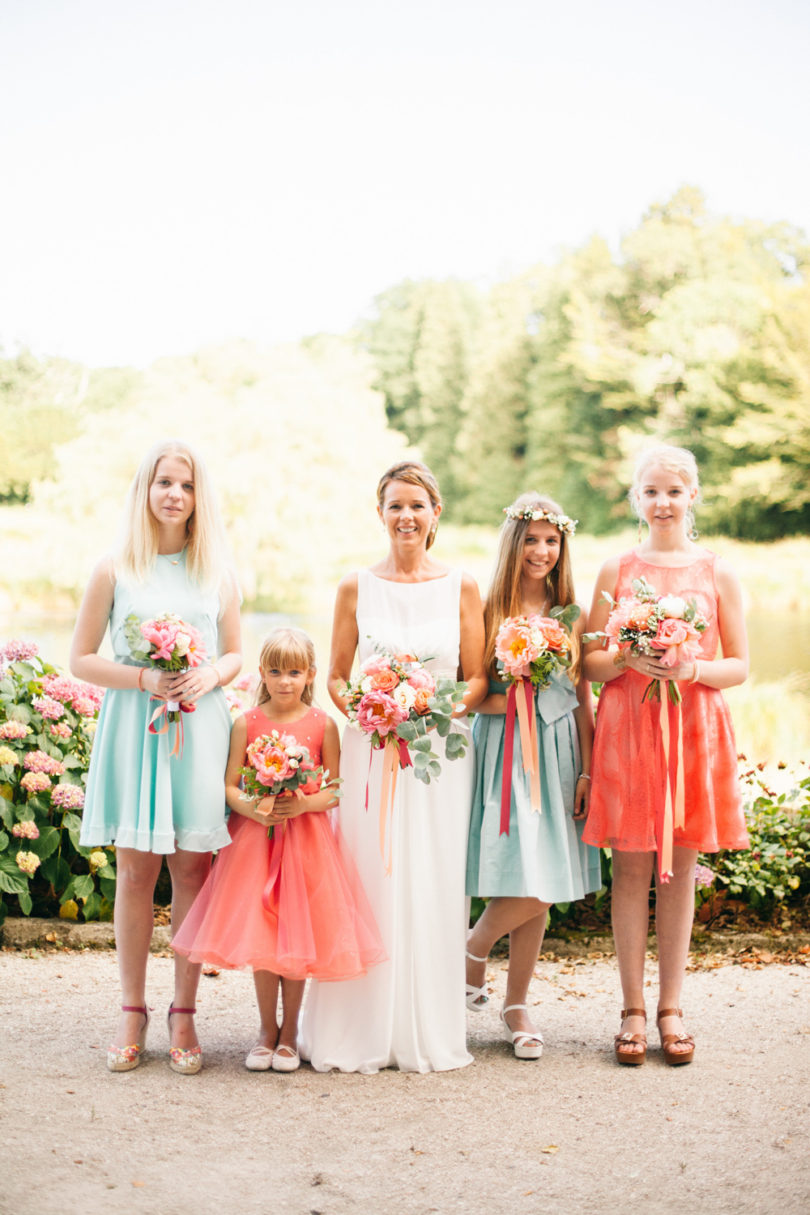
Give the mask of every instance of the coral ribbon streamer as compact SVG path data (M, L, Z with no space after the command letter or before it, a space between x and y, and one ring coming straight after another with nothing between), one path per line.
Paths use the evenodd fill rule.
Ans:
M530 679L522 679L510 684L507 694L507 709L505 727L500 829L499 835L509 835L515 720L517 715L520 736L523 771L529 774L531 809L542 814L542 803L538 755L538 739L533 690ZM518 682L521 686L521 691L517 692Z
M263 890L261 901L266 912L274 918L278 919L277 904L278 900L272 898L279 880L282 854L281 838L286 828L286 822L273 824L273 836L268 841L268 845L271 849L270 868L267 881Z
M175 725L175 729L170 753L170 757L182 758L184 742L184 730L182 714L195 711L196 705L187 705L182 702L162 701L153 713L148 725L148 732L154 735L161 735L169 732L170 721Z
M665 786L663 817L659 841L659 876L662 883L668 882L673 873L674 829L683 829L685 822L685 801L683 775L683 738L681 701L677 703L676 710L677 752L676 757L674 798L670 770L670 762L672 739L669 718L669 703L666 696L662 694L660 718Z
M413 766L407 742L394 736L389 736L383 748L381 793L379 811L379 827L380 853L384 863L386 876L390 876L392 872L392 833L388 828L392 820L398 773L399 769ZM368 779L367 782L365 800L365 807L368 811ZM371 769L371 753L369 763L369 774ZM386 835L388 840L386 851Z

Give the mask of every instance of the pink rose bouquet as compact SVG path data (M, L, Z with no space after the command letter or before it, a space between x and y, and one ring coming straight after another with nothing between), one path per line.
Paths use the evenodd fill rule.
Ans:
M500 670L509 681L528 679L534 687L546 687L557 670L567 669L571 664L570 629L580 613L579 605L573 604L563 608L554 608L547 618L536 614L508 617L502 623L496 636L495 655Z
M160 616L141 622L134 614L126 618L124 632L133 657L165 671L179 672L198 666L206 660L207 654L202 638L198 630L174 614L165 613ZM185 712L193 712L196 705L169 701L167 705L168 721L175 721L181 708Z
M604 632L586 635L588 640L601 639L618 646L620 662L623 653L652 656L668 667L695 660L700 655L700 637L709 624L700 613L694 598L688 601L677 595L658 596L653 587L643 577L632 581L632 596L624 596L617 602L607 593L603 596L612 606ZM645 688L642 699L661 699L661 681L653 678ZM682 697L677 681L667 680L667 691L672 704L680 704Z
M390 747L398 752L399 767L413 766L415 778L427 783L442 770L427 732L434 731L445 740L445 755L450 760L463 756L467 743L466 735L451 730L453 708L465 691L467 685L448 678L435 678L423 663L412 654L378 651L362 664L358 677L345 685L348 718L368 736L374 749Z

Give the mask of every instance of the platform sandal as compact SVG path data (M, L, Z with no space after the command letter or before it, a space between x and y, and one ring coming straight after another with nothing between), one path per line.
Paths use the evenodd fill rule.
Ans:
M121 1006L121 1011L141 1013L145 1019L137 1042L123 1047L112 1044L107 1051L107 1068L112 1072L124 1072L133 1070L137 1068L145 1051L146 1038L149 1021L149 1012L145 1006Z
M202 1048L198 1045L191 1048L170 1047L169 1062L170 1069L178 1074L188 1076L197 1074L201 1070L202 1064ZM176 1013L194 1015L197 1008L185 1008L170 1006L167 1015L167 1023L171 1037L171 1016Z
M617 1062L624 1065L637 1066L643 1064L646 1058L647 1046L646 1033L638 1032L634 1034L626 1031L615 1036L614 1041L614 1049ZM622 1010L621 1015L622 1021L631 1016L642 1017L646 1024L646 1009L628 1008ZM641 1046L640 1050L634 1048Z
M662 1034L660 1027L660 1022L663 1017L676 1016L681 1019L684 1013L679 1008L658 1009L657 1020L662 1049L666 1063L671 1066L677 1066L691 1063L694 1056L695 1044L693 1036L685 1032ZM676 1043L685 1045L690 1049L680 1050L672 1049Z

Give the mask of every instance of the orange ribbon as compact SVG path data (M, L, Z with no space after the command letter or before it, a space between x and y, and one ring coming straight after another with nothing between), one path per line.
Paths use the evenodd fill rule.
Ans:
M170 752L170 757L182 758L184 739L183 713L193 713L196 709L196 705L192 703L162 701L153 713L148 724L148 732L154 735L160 735L168 733L170 723L175 724L174 738ZM156 724L163 717L161 725ZM157 699L150 696L150 700Z
M668 882L673 873L674 830L683 828L685 824L685 800L683 776L683 737L681 700L677 701L676 710L677 747L674 797L670 772L670 761L672 740L669 719L669 700L662 696L659 721L661 733L663 757L665 790L662 820L658 843L659 861L659 876L662 883Z
M390 876L392 871L392 832L388 831L389 824L392 820L398 772L400 768L412 766L409 749L406 742L395 735L388 735L383 746L381 791L379 813L379 827L380 853L384 863L386 876ZM368 783L367 781L365 809L368 810ZM369 772L371 767L371 753L369 763Z
M538 756L538 738L536 716L534 710L534 691L530 680L524 678L510 683L507 693L507 710L505 728L501 807L500 835L509 835L509 826L511 806L512 764L514 741L514 723L517 716L520 737L523 769L529 776L531 810L542 814L542 800ZM518 684L522 689L517 692Z

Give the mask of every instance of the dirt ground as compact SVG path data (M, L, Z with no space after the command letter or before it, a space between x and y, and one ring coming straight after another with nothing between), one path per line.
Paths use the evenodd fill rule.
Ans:
M305 1066L295 1074L248 1073L242 1063L255 1031L251 977L238 971L202 980L198 1021L205 1052L205 1069L196 1077L179 1077L168 1070L165 1011L171 992L172 963L168 955L151 958L149 998L155 1009L145 1062L132 1074L109 1074L103 1063L117 996L116 955L108 951L0 951L0 1134L4 1148L0 1208L4 1215L79 1215L94 1209L109 1215L291 1212L306 1215L553 1212L557 1215L635 1210L654 1215L676 1209L758 1215L805 1213L810 1209L810 966L797 963L744 966L715 962L688 975L684 999L697 1041L696 1061L689 1067L666 1068L656 1042L643 1068L619 1068L610 1051L619 1005L613 959L540 960L532 990L535 1015L547 1042L540 1062L516 1062L499 1029L497 1014L504 987L503 963L490 968L493 997L485 1012L468 1015L473 1065L461 1071L423 1076L387 1071L376 1076L317 1074Z

